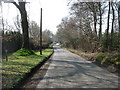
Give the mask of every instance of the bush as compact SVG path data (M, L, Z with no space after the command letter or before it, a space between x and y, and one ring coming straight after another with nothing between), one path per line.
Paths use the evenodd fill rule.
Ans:
M16 51L20 49L22 45L22 34L19 32L13 31L9 32L11 31L7 31L7 33L6 31L2 37L2 53L5 54L5 50L7 50L7 53L11 53Z
M115 54L112 56L111 54L110 62L114 64L114 66L120 66L120 54Z
M19 50L12 55L22 56L26 56L33 55L35 53L31 50L29 50L27 49L23 48Z
M111 64L117 67L118 66L120 66L120 54L116 53L112 54L114 53L101 53L99 54L95 57L94 58L95 61L102 63L110 64L111 66Z
M105 51L109 49L110 51L114 51L118 49L118 46L119 46L119 36L118 36L118 33L114 33L112 39L111 39L111 34L109 33L108 38L106 37L106 33L105 33L102 35L102 38L101 38L102 50L104 50ZM107 41L107 43L108 45L106 46L106 41ZM111 40L113 40L111 41ZM106 40L107 39L107 40Z
M102 54L97 55L94 59L99 62L100 62L104 59L105 55L101 53Z

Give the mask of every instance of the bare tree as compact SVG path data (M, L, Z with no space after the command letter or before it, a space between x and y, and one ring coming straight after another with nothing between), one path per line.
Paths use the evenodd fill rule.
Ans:
M29 49L29 39L28 26L27 14L25 6L26 2L23 2L23 0L20 1L22 2L18 2L19 4L16 3L16 2L12 2L18 9L20 11L21 17L21 22L23 35L23 41L22 48L26 48Z
M114 26L115 16L115 12L114 7L112 2L111 4L112 10L112 14L113 18L112 16L112 21L111 34L111 48L113 45L113 38L114 30Z
M120 1L118 2L114 2L115 10L117 11L118 19L117 17L118 21L118 25L119 27L118 30L119 28L118 32L120 33Z
M2 2L0 2L0 6L1 10L0 9L1 16L0 20L1 20L2 32L3 35L4 33L5 27L4 23L3 14L3 9Z
M118 38L119 36L118 41L120 44L120 0L118 3L118 19L119 31ZM120 47L119 45L118 51L120 52Z
M118 20L119 30L119 34L120 32L120 1L116 3L117 7L118 16Z
M21 25L19 15L17 15L14 21L14 24L16 28L18 31L19 33L21 30Z
M40 36L39 28L40 28L38 24L34 21L31 21L29 25L29 35L32 40L34 40L34 45L39 46L39 42L40 40L39 36Z
M99 9L99 14L100 18L99 31L99 42L101 40L102 34L102 6L101 2L98 3Z
M117 43L112 46L116 48L118 44L118 33L116 29L116 33L114 27L117 28L118 24L117 25L115 21L117 17L118 18L116 14L115 16L116 11L115 10L115 6L113 6L113 2L81 2L78 0L77 2L73 3L70 9L71 9L70 13L70 17L66 18L63 19L61 23L58 27L57 37L60 42L64 45L68 47L71 47L75 49L80 49L86 51L90 51L94 52L99 51L106 51L109 49L111 49L112 50L110 45L110 40L113 39L111 42L114 43L114 42ZM108 14L107 19L107 24L105 23L107 26L107 28L104 34L103 30L101 30L105 28L102 28L104 21L105 15ZM110 36L109 30L111 26L111 34ZM97 25L99 25L99 30L97 30ZM112 19L112 24L111 24L110 20L111 21ZM107 13L105 12L108 11ZM112 17L109 16L111 15ZM115 39L113 38L117 38Z
M94 31L96 37L97 35L97 27L96 29L97 23L97 11L98 13L97 1L96 3L94 2L86 2L86 3L88 7L91 11L93 14L94 26Z
M46 29L46 30L42 32L42 36L43 40L44 41L50 44L52 41L53 35L51 31Z
M110 18L110 12L111 2L109 2L108 6L109 4L108 16L107 23L106 36L106 47L108 50L108 40L109 36L108 38L109 32L109 26L110 22L109 24Z

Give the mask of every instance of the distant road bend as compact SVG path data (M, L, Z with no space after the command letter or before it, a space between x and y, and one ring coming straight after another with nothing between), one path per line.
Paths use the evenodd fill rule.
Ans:
M51 63L47 71L45 76L44 77L39 83L37 86L37 88L118 88L118 76L115 75L105 70L104 70L96 65L82 58L81 57L66 50L62 49L58 46L54 46L54 51L55 51L52 58Z

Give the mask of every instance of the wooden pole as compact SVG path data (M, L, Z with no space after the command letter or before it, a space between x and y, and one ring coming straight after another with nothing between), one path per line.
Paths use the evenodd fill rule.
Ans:
M41 14L40 27L40 55L42 55L42 7L41 9Z

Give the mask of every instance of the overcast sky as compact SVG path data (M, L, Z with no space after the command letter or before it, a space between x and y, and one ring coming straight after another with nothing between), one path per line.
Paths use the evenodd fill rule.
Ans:
M37 22L38 23L40 23L40 9L42 6L43 10L43 30L48 29L54 33L54 35L57 30L56 26L61 23L61 19L67 16L68 16L69 10L68 8L70 8L66 5L68 4L68 0L27 0L31 2L27 4L26 7L30 20L33 20ZM16 15L18 15L15 13L19 13L19 12L13 4L4 4L3 7L3 15L6 20L7 18L11 25L13 23L13 19L14 20Z
M56 26L60 24L62 19L63 18L68 16L69 14L69 7L67 6L69 1L71 0L27 0L25 0L31 3L27 3L26 6L27 12L30 20L36 21L39 25L40 23L40 8L43 8L43 30L48 29L54 33L55 34L57 30ZM18 13L19 13L18 9L12 4L8 4L6 3L4 4L3 5L3 13L4 19L7 19L9 25L13 24L15 23L13 23L17 14ZM104 24L103 27L103 31L105 30L106 26L106 24ZM108 20L104 19L105 22L108 22L106 21ZM76 1L74 0L72 0L72 1ZM105 17L107 15L106 13ZM14 0L16 1L18 0Z

